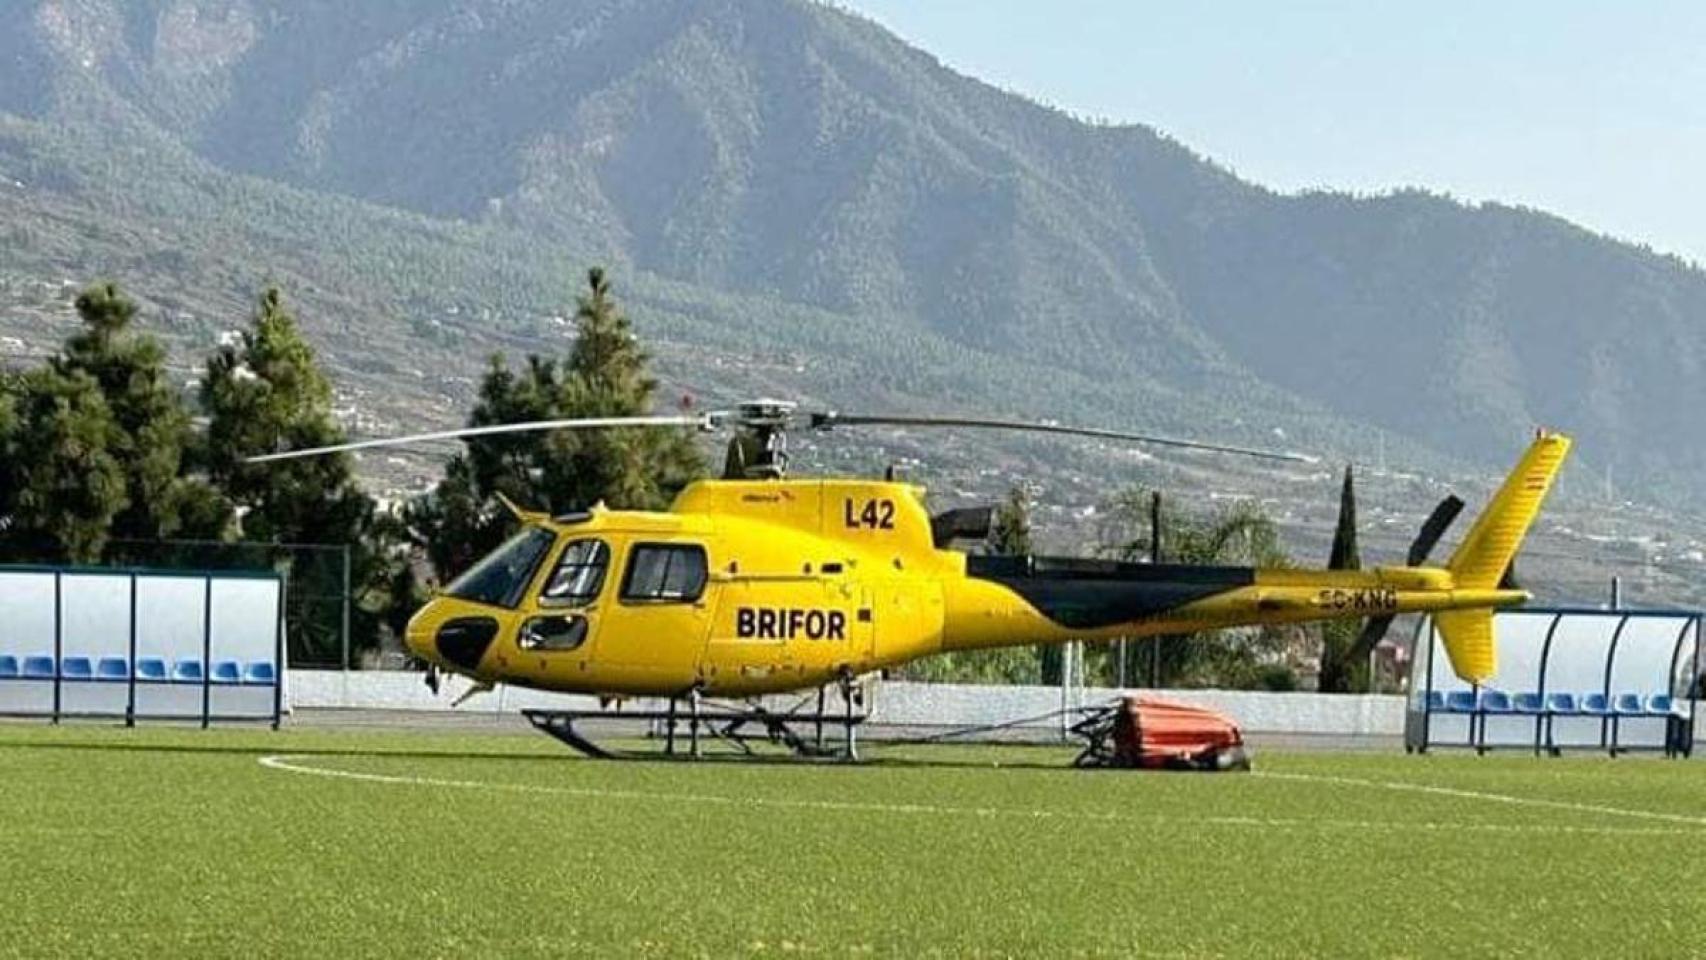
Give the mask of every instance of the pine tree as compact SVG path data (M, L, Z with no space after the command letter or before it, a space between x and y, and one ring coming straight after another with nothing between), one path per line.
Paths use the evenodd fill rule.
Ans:
M1 433L6 452L4 472L10 513L0 534L0 550L11 560L92 564L101 558L113 520L128 504L123 467L112 451L124 440L95 379L83 371L61 372L49 365L27 372L12 385L5 418L11 425Z
M484 509L483 498L478 491L466 455L456 455L447 465L445 477L430 494L414 498L404 506L402 516L410 540L423 550L433 570L447 578L465 570L500 540L507 525L507 514Z
M85 327L67 341L62 354L51 362L60 375L83 373L92 378L103 396L119 432L110 449L125 477L127 504L112 520L111 536L118 540L155 540L177 536L218 537L229 524L231 508L204 483L184 476L184 455L191 436L190 418L165 366L165 353L158 341L133 329L138 307L112 283L90 286L77 297L74 305Z
M212 481L242 509L241 534L244 540L349 547L350 582L357 597L351 643L357 650L377 642L379 624L399 600L391 595L399 564L406 565L389 525L380 522L374 503L358 486L349 454L338 454L261 464L246 463L246 458L263 453L337 444L345 438L331 414L332 390L276 287L263 293L252 326L209 358L200 395L209 418L206 460ZM342 592L342 557L328 551L296 552L292 591L336 599ZM295 645L317 659L330 654L338 637L330 604L319 612L293 606L289 628Z
M509 530L510 518L487 503L498 493L526 507L558 513L589 508L599 502L616 509L663 509L683 486L703 473L703 462L688 430L633 429L506 434L469 440L466 453L451 462L445 479L432 493L410 505L406 515L416 541L427 548L440 577L450 578L497 544ZM593 267L576 310L577 339L568 356L560 360L531 354L518 372L493 356L468 424L478 426L530 420L648 415L652 412L657 383L648 373L649 358L613 297L604 270Z
M351 460L347 453L251 465L244 459L262 453L335 444L345 439L331 416L332 390L276 287L264 292L251 329L242 332L238 342L224 345L209 359L201 388L202 403L209 416L207 454L209 473L216 484L244 509L242 528L245 539L333 544L358 542L371 517L374 505L355 483Z
M20 388L16 378L0 370L0 559L7 556L7 541L12 525L20 479L21 460L17 444L18 420L18 392Z

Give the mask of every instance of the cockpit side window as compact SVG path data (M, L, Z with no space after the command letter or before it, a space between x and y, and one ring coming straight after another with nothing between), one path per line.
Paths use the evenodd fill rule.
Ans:
M522 530L445 587L444 592L448 596L489 605L511 608L516 607L556 538L552 532L542 527L530 526Z
M594 601L602 589L610 556L610 549L603 541L595 539L579 539L571 542L565 547L540 597L540 606L584 606Z
M637 544L632 548L622 591L622 599L626 601L662 601L687 603L697 601L703 593L707 579L707 558L704 548L695 544Z

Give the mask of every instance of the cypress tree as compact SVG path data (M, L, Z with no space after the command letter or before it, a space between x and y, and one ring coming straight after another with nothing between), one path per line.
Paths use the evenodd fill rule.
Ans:
M1351 619L1325 621L1319 627L1322 641L1317 689L1323 692L1348 692L1367 686L1367 663L1351 663L1349 656L1364 621ZM1356 507L1352 467L1348 463L1343 474L1339 515L1327 568L1338 570L1357 570L1361 567L1356 528Z

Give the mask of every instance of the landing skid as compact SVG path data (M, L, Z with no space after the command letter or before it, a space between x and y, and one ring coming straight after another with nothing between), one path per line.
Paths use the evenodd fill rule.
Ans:
M785 746L795 757L857 761L857 728L867 720L862 689L855 681L836 684L843 709L833 713L826 710L829 687L821 688L786 711L773 711L756 702L730 703L707 701L695 691L669 699L667 710L561 710L523 709L522 714L537 729L586 756L597 759L641 759L659 756L655 751L621 751L604 748L574 726L581 721L644 721L655 730L661 725L664 743L663 756L701 758L706 738L735 747L737 756L757 756L752 745L762 743ZM825 731L839 726L843 732L840 741L826 740ZM679 748L685 738L685 755ZM815 699L815 709L805 709Z

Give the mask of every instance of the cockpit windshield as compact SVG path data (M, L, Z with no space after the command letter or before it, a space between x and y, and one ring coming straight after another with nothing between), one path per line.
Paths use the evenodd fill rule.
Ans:
M531 526L521 531L446 586L444 593L450 597L514 609L517 605L557 536L543 527Z

